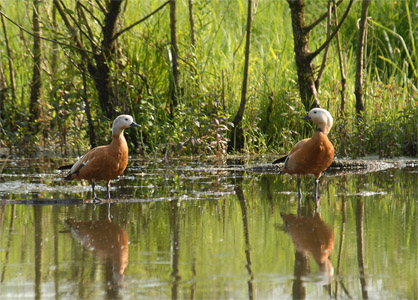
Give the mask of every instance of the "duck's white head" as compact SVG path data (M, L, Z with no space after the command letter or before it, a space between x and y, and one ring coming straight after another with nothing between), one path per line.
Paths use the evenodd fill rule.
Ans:
M318 125L319 129L325 134L328 134L333 124L333 119L331 115L327 110L320 108L313 108L308 114L307 116L302 118L303 119L311 120L313 122Z
M120 115L114 120L112 128L112 135L118 135L125 129L132 127L139 127L140 125L134 122L133 117L129 115Z

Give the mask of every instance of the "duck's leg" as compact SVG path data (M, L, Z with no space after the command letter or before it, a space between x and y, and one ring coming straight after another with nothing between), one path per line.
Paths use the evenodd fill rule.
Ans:
M95 182L93 181L91 181L92 193L93 204L96 205L97 203L101 203L102 201L102 200L96 197L95 188Z
M110 222L111 218L111 203L109 200L108 205L108 219Z
M111 198L110 195L110 181L111 180L107 181L107 199L109 200Z
M91 181L92 193L92 197L93 207L94 205L93 209L93 213L96 207L96 200L95 185L94 181Z
M318 190L319 182L319 178L316 178L315 181L314 199L315 205L316 210L318 207Z
M93 202L95 201L96 197L95 189L95 185L94 181L91 181L92 192L92 196Z
M300 212L301 198L302 198L301 191L301 178L299 175L297 178L298 195L298 209L297 207L298 214L298 216Z
M95 213L96 205L93 203L92 217L92 221L95 221L96 219Z

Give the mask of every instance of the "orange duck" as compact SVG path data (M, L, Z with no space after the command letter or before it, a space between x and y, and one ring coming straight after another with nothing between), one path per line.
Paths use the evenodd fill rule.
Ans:
M110 219L106 220L86 221L76 221L72 219L69 219L65 222L70 225L72 235L79 241L84 248L92 251L94 255L108 261L112 264L113 276L116 279L122 279L126 268L128 264L129 252L129 242L127 233L119 225L112 223Z
M134 122L132 116L128 115L120 115L114 120L112 128L112 140L111 144L103 146L99 146L92 149L86 154L84 155L73 165L60 167L59 170L71 168L69 174L64 178L65 180L80 179L84 179L89 180L92 188L93 203L97 200L95 192L95 181L107 181L107 199L110 199L110 181L116 178L122 174L126 168L128 161L128 147L123 133L126 128L141 126Z
M324 275L332 276L334 271L331 261L329 260L329 256L332 252L334 248L335 240L333 229L322 220L320 215L317 212L313 217L309 216L299 216L288 214L280 214L285 224L285 227L288 232L297 251L306 257L313 256L320 269L321 273Z
M319 179L323 171L329 167L333 160L334 156L334 148L327 136L333 124L333 119L331 115L327 110L320 108L313 108L304 119L309 120L318 125L318 128L311 138L307 138L302 140L297 143L287 156L280 158L272 163L284 162L284 167L281 172L285 173L297 175L298 195L299 201L301 198L301 192L300 188L302 175L313 174L316 180L314 196L315 201L317 201L317 196Z

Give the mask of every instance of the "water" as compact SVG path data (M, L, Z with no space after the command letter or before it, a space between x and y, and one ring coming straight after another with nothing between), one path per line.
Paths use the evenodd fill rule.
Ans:
M197 160L161 161L131 160L123 177L112 182L112 203L99 205L95 209L90 200L90 185L80 182L64 183L55 169L63 160L54 158L0 160L0 299L34 298L39 299L135 299L176 298L199 299L271 299L372 298L377 299L418 298L418 169L417 164L365 174L348 174L321 178L319 193L321 200L317 213L312 201L314 178L307 177L302 180L303 197L300 216L296 216L297 210L296 178L286 175L254 173L245 168L267 162L270 158L245 161L220 162L215 159L202 162ZM106 194L103 184L97 191L99 197Z

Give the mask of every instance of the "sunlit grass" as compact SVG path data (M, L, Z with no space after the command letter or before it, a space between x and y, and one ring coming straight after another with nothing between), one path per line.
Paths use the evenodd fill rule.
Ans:
M116 109L121 112L131 112L142 126L140 134L143 140L140 150L150 154L225 154L222 147L213 147L215 141L225 143L228 135L226 130L216 131L221 127L226 128L237 110L240 100L245 38L246 0L221 1L194 1L195 47L191 47L188 0L178 1L177 10L181 81L181 91L178 108L173 120L168 113L170 66L168 49L170 40L169 29L169 13L167 7L121 36L118 41L120 52L112 74L119 91L120 102ZM347 99L345 117L340 118L340 73L336 43L331 44L326 71L321 82L319 97L322 107L329 109L336 121L331 136L340 156L354 156L376 154L383 156L416 155L418 147L417 120L417 35L418 19L410 2L385 1L377 3L372 2L369 10L368 45L366 57L365 110L363 124L359 124L355 116L355 100L354 91L357 36L357 22L361 4L355 5L341 32L345 71L347 78ZM297 77L294 59L293 40L289 8L286 1L267 0L258 1L253 21L248 100L244 123L244 131L246 138L246 152L287 152L294 143L306 135L306 125L298 118L305 113L298 97ZM43 146L60 144L61 149L88 148L87 121L84 116L83 89L79 55L75 51L43 41L43 90L41 100L43 104L43 134L30 141L23 140L31 124L27 124L31 75L31 37L6 21L9 42L14 55L13 62L16 86L16 103L5 102L5 109L13 121L4 122L1 145L15 150L25 148L33 143ZM160 6L164 1L127 1L120 24L121 29L140 19ZM31 28L31 1L8 1L1 0L0 4L7 15L27 29ZM102 115L92 80L88 78L87 93L100 142L106 142L111 120L106 120ZM41 13L43 26L42 35L71 43L70 39L56 34L52 27L52 5L44 1ZM326 1L318 3L307 2L307 23L313 21L326 6ZM314 51L324 40L325 25L312 32L310 49ZM0 43L1 66L8 82L9 73L5 45ZM51 66L52 51L56 51L58 63L54 71ZM59 31L65 33L61 19L57 17ZM73 9L73 1L65 1L68 8ZM91 30L100 32L96 22ZM202 145L187 144L198 140ZM359 127L365 129L359 138ZM6 92L10 100L10 89Z

